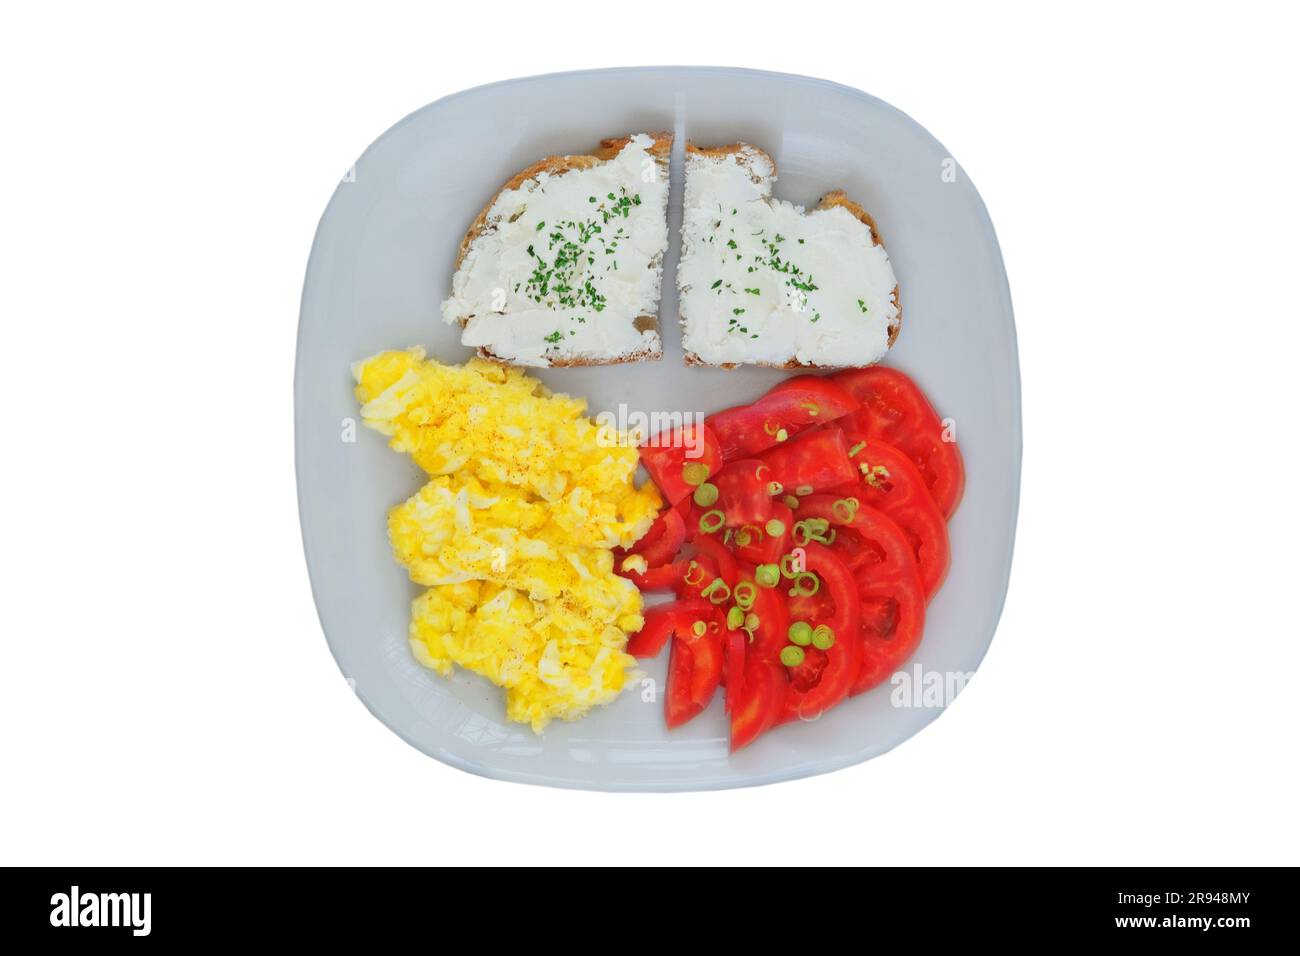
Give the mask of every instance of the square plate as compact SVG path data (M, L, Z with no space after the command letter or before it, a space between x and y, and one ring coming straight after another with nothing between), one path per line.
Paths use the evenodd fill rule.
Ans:
M782 726L730 756L721 698L692 723L669 733L648 685L634 686L610 706L572 724L555 723L541 736L504 718L503 691L463 671L446 681L415 662L406 644L410 600L420 591L393 560L386 536L386 510L420 488L424 476L408 457L389 451L382 436L360 427L349 365L381 350L420 344L442 362L462 362L472 354L439 316L459 241L475 214L512 174L545 155L588 152L603 138L666 128L676 133L663 303L664 359L658 363L538 371L547 387L587 398L591 411L710 411L753 400L788 372L683 367L674 283L681 212L681 155L686 138L705 146L748 140L766 149L777 162L776 196L809 207L832 188L843 188L875 216L899 279L904 324L887 361L914 376L943 416L952 417L968 471L965 496L951 523L952 569L929 609L923 642L904 672L910 679L973 674L992 639L1007 588L1018 503L1021 448L1019 374L1010 294L993 226L974 187L937 140L896 108L854 89L803 77L737 69L666 67L564 73L502 82L446 97L407 117L381 136L345 176L321 219L308 266L301 311L295 383L296 456L301 525L313 592L330 649L366 707L400 736L430 756L471 772L515 781L606 790L682 790L755 785L829 771L879 755L918 731L943 710L887 684L839 706L815 722ZM662 689L666 654L642 668Z

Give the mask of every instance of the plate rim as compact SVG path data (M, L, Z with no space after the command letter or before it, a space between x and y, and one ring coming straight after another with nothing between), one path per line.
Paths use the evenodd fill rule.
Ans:
M884 747L868 747L843 755L734 779L721 775L691 782L623 782L573 778L546 773L504 769L419 742L388 720L380 704L354 685L353 692L372 716L413 749L453 768L488 779L561 789L601 792L695 792L740 789L781 783L827 774L874 759L927 730L951 705L931 710L913 733ZM901 109L860 89L831 80L799 74L742 67L675 65L644 65L559 71L508 78L470 87L442 96L412 111L384 130L357 157L355 166L386 139L419 116L457 98L494 88L559 78L647 72L760 77L840 92L886 109L942 148L942 144L929 130ZM1018 528L1023 466L1022 386L1016 319L1005 263L992 219L973 179L966 177L997 263L997 290L1005 301L1013 359L1012 407L1014 474L1007 553L992 623L972 671L980 669L1000 625L1008 593ZM322 227L343 190L343 181L335 186L314 230L300 297L294 359L293 395L295 487L301 540L312 600L319 626L336 665L346 677L334 640L322 615L304 507L305 438L301 410L304 406L303 383L304 324L308 295L317 271Z

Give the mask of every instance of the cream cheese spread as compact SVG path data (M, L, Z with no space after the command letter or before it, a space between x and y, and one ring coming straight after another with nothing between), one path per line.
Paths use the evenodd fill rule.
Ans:
M655 140L639 133L614 158L586 169L573 169L558 175L542 172L498 196L487 215L487 227L471 243L452 281L451 295L440 306L446 323L465 322L461 342L518 365L543 366L562 360L601 362L639 353L662 354L660 336L656 328L637 328L639 316L657 316L667 235L668 174L649 151Z
M889 348L889 331L900 315L893 294L897 281L884 246L874 244L870 228L843 207L810 210L770 197L776 170L763 152L747 147L724 157L687 152L681 261L677 273L685 351L708 364L784 364L795 359L799 364L837 367L870 365L883 357Z

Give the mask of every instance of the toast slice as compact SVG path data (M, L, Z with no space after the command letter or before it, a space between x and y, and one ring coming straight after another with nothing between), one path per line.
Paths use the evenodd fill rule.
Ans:
M509 179L473 221L461 243L449 296L440 306L444 321L462 325L462 343L476 348L480 357L504 364L559 367L623 363L663 357L658 316L664 254L668 246L667 207L672 134L660 132L604 140L592 155L548 156Z
M879 362L896 340L901 322L898 283L873 217L840 189L826 194L811 211L771 197L776 165L765 151L747 142L706 149L687 143L681 256L677 277L686 364L732 368L744 364L791 369L861 367Z

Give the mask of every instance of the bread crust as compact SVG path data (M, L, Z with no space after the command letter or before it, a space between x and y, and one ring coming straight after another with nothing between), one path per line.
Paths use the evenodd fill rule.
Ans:
M591 154L548 156L518 172L497 190L474 219L459 246L454 271L459 271L474 241L494 226L489 220L490 213L502 193L520 188L524 183L544 173L553 176L560 176L572 171L593 168L616 157L631 141L633 133L622 137L605 138ZM662 354L643 350L602 361L578 358L561 358L549 362L548 367L574 367L621 364L662 358ZM669 174L669 163L673 140L672 132L660 131L645 134L654 140L648 151L666 178ZM638 329L660 331L657 316L638 316L635 320ZM477 349L480 358L502 365L511 366L515 363L494 355L486 346ZM459 322L462 328L468 323L463 319Z
M857 202L849 198L843 190L836 189L825 194L813 209L822 210L837 207L843 208L868 227L874 245L883 246L883 241L874 218ZM755 145L742 142L713 147L699 147L688 141L685 148L688 158L694 155L717 159L750 151L764 158L773 171L775 177L776 165L770 154ZM897 283L892 291L892 300L898 313L888 332L887 347L892 349L901 327L902 311ZM842 366L825 366L801 363L793 359L785 363L744 363L759 367L777 368L786 370L838 368ZM730 369L738 367L738 363L725 363L717 364L706 362L697 355L687 352L684 359L686 365ZM760 182L765 178L754 173L751 168L751 176L755 183ZM681 321L684 327L685 317L681 316Z

